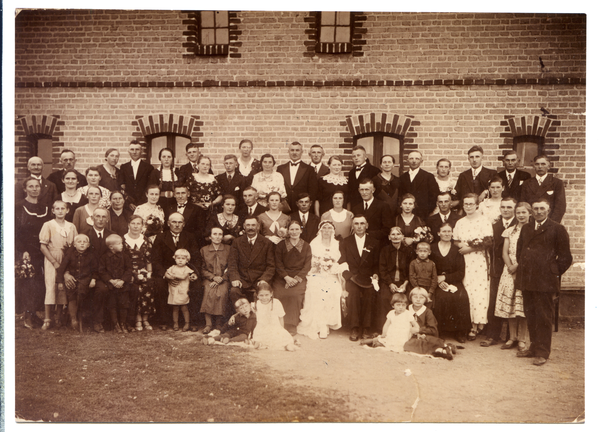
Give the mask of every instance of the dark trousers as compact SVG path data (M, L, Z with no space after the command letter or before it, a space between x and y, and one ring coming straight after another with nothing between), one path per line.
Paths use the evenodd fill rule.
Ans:
M109 289L105 283L101 280L97 280L95 288L90 288L89 294L92 300L92 315L94 324L102 324L104 320L104 310L106 305L109 292Z
M168 298L168 280L161 278L154 278L155 294L155 302L156 312L155 319L158 325L168 325L172 324L172 311L171 307L167 304Z
M489 305L488 309L487 316L488 323L486 329L486 334L487 338L490 338L495 340L499 340L504 320L505 319L495 316L495 308L500 278L498 277L492 277L490 283L490 290Z
M190 325L193 326L198 327L200 326L202 314L200 312L203 296L203 289L202 285L199 280L190 283L189 298L189 305L188 305L190 316Z
M237 300L241 298L245 298L251 303L256 300L256 290L254 286L246 289L237 287L231 287L229 295L231 303L233 306Z
M531 343L529 350L537 357L548 358L551 350L552 331L553 327L554 303L553 298L554 294L550 292L528 291L522 291L524 307Z
M346 289L348 292L347 304L348 308L348 324L350 328L361 327L365 329L369 329L373 323L373 312L376 302L376 292L373 287L365 288L360 287L350 280L347 280L346 285Z

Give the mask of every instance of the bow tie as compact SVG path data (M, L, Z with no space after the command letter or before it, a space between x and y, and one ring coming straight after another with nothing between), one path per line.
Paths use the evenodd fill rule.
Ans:
M179 204L177 205L178 209L183 208L187 207L186 206L186 204Z
M361 171L365 166L364 164L363 166L357 167L354 169L357 171Z
M290 166L298 166L300 162L290 162Z

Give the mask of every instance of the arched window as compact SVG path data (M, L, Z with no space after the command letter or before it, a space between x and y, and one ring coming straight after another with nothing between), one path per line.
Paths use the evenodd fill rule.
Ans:
M513 138L513 150L515 150L519 159L519 165L518 167L532 173L534 172L533 165L533 158L542 153L544 149L544 136L525 135L523 136L518 136Z
M399 135L381 132L372 132L354 136L354 145L360 145L365 148L370 162L376 167L380 167L381 157L385 155L392 155L396 161L393 171L394 175L399 176L403 171L403 137Z
M145 137L147 144L148 161L157 168L160 164L158 157L159 153L162 148L168 148L172 150L175 158L174 163L175 166L180 166L188 162L185 146L192 141L189 136L172 133L161 133L159 134L150 135Z

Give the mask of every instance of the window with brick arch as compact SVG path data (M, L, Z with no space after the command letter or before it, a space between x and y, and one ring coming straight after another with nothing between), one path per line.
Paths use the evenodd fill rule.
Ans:
M197 23L198 27L198 41L197 54L204 56L228 56L230 39L229 30L229 15L228 11L201 11L198 15Z
M519 163L518 168L522 169L534 175L535 171L533 167L533 158L540 154L542 154L544 149L544 137L531 135L527 135L523 136L518 136L513 138L513 150L516 151L519 159Z
M31 157L36 156L40 157L43 160L44 164L42 175L45 178L52 173L53 159L53 145L52 136L43 134L33 134L28 136L28 139L32 145L31 150Z
M188 161L185 148L187 144L191 142L191 138L188 136L171 133L165 133L163 134L158 134L145 137L147 144L148 159L151 164L156 167L160 167L160 161L158 157L160 150L164 148L168 148L172 150L174 154L174 166L178 167L187 163Z
M352 12L320 12L317 23L318 31L318 42L316 48L317 52L328 54L343 54L352 52Z
M365 148L368 158L371 164L379 168L382 156L387 155L392 155L396 162L392 171L394 175L399 176L403 171L403 140L402 136L393 134L378 132L358 135L354 137L354 145L360 145Z

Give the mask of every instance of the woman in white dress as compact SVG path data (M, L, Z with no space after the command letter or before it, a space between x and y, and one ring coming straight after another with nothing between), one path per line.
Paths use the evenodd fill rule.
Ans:
M490 182L489 189L489 197L483 200L480 205L479 208L482 214L487 217L492 224L499 219L501 215L500 208L504 187L502 179L496 175Z
M258 191L258 202L263 206L268 207L267 195L272 192L279 192L279 193L283 201L287 195L285 187L284 179L281 173L275 171L275 158L270 154L263 154L260 160L262 171L255 174L252 181L252 186Z
M470 193L463 197L463 206L466 216L458 220L454 230L453 237L459 249L465 260L465 275L463 283L469 296L471 323L471 330L467 338L469 340L475 340L477 333L482 331L487 321L487 312L489 304L490 287L487 250L492 244L493 233L492 226L488 219L478 211L478 194Z
M331 221L322 221L319 226L319 231L315 239L310 243L312 254L312 265L307 277L307 286L305 294L304 305L300 317L300 323L297 328L298 334L303 334L312 339L320 338L325 339L328 335L330 329L336 330L342 326L341 299L347 296L343 285L344 280L341 275L344 270L348 270L347 262L341 265L337 263L341 256L338 242L335 238L335 227Z

